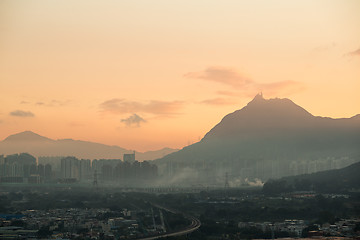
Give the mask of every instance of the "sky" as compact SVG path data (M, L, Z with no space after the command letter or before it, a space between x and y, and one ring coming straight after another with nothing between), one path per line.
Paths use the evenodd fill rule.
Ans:
M198 141L227 114L244 107L257 93L262 92L265 98L288 98L314 115L336 118L351 117L360 113L360 1L356 0L245 0L171 0L137 0L105 1L83 0L73 1L51 0L1 0L0 5L0 140L12 134L28 130L53 139L70 138L120 146L132 150L143 151L159 149L165 147L180 148Z

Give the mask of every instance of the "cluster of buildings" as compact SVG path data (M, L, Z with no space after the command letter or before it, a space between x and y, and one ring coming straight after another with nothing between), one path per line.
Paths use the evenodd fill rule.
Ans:
M309 234L312 236L335 236L352 237L359 236L359 233L354 232L355 227L360 225L360 219L343 219L339 221L338 221L333 224L326 223L321 226L319 226L319 230L317 231L311 231Z
M89 209L70 208L66 209L34 210L21 211L21 215L7 216L0 217L0 239L36 238L41 237L55 239L72 239L76 238L85 239L114 239L116 234L118 239L119 235L128 236L135 236L139 235L139 225L134 214L126 209L119 211L112 211L108 209ZM19 222L24 222L23 226L19 226Z
M58 178L67 179L86 180L94 178L94 173L95 173L104 179L108 179L109 169L112 169L119 165L123 163L129 165L135 164L137 162L135 159L135 153L130 154L124 154L123 160L119 159L102 159L98 160L96 159L92 160L86 159L79 159L75 157L60 157L60 165L57 165L57 172L61 174ZM38 160L49 162L54 159L50 158L42 157Z
M158 174L157 166L147 161L139 162L135 160L135 153L128 154L124 154L123 159L97 159L93 160L85 159L79 159L75 157L39 157L38 160L34 157L26 153L23 153L4 156L0 154L0 183L44 183L59 182L63 183L84 182L111 181L119 181L131 184L138 181L148 180L152 180L156 178Z
M332 157L328 157L326 158L322 158L314 160L312 160L292 161L289 166L290 174L291 175L309 174L312 173L316 172L343 168L352 164L356 162L356 159L348 157L342 157L338 158Z
M52 177L52 166L49 164L37 164L36 158L29 154L25 153L17 154L3 156L5 155L0 155L0 182L15 183L38 183L46 181L50 181Z
M352 238L360 235L356 232L355 227L360 224L360 219L343 219L334 223L335 224L326 223L322 225L317 225L318 230L314 231L309 231L304 234L309 237L320 238L325 236L327 237L331 236L336 237L347 237ZM237 227L242 228L254 227L264 232L271 231L274 235L274 232L287 232L290 236L297 237L301 237L304 235L303 231L309 226L302 220L286 220L283 222L278 222L274 223L266 222L259 223L249 222L239 222Z
M156 180L158 173L157 166L147 161L141 162L135 161L135 154L124 154L124 162L120 159L102 159L98 160L96 159L92 161L84 159L78 159L74 157L66 157L61 159L60 173L62 179L69 181L115 181L125 183L134 183L138 181L149 180Z
M270 231L274 233L275 232L286 232L293 236L297 237L301 237L302 236L302 232L307 226L304 221L305 220L284 220L286 221L273 223L269 222L263 222L259 223L251 222L239 222L238 225L239 228L243 228L254 227L262 231L263 232Z
M207 161L197 162L177 161L167 162L164 168L164 175L169 177L169 179L174 178L178 179L181 176L188 176L184 178L184 182L205 183L208 185L213 185L224 184L224 177L227 173L229 182L230 182L234 188L236 184L241 184L246 179L252 180L259 179L262 181L279 178L287 176L306 174L329 170L342 168L350 165L356 162L356 158L346 157L326 157L328 158L308 159L299 159L295 160L283 159L248 159L223 159L220 161ZM236 181L239 179L243 181Z
M10 214L0 215L0 239L66 239L136 239L143 237L155 236L166 232L164 217L161 210L157 213L151 208L146 211L142 210L138 213L135 211L124 209L114 211L107 208L65 208L63 209L35 210L26 210L16 215Z

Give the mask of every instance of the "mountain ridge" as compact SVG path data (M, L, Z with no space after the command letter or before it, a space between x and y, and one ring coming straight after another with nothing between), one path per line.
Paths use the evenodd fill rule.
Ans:
M212 135L223 135L225 131L228 134L234 134L238 133L237 130L240 130L246 133L246 129L251 129L253 135L255 127L259 132L266 133L270 131L272 133L280 129L285 130L290 130L295 127L298 128L308 128L309 124L314 128L321 128L325 125L331 124L334 127L340 127L336 124L342 120L350 121L356 121L360 119L360 113L350 118L334 118L315 116L289 99L285 98L283 99L277 98L265 100L259 93L253 100L249 102L246 106L227 115L206 134L203 139L207 139Z
M281 176L289 173L290 163L295 162L318 160L329 157L340 158L346 156L351 158L360 155L360 115L356 115L350 118L343 118L335 119L315 116L289 99L264 99L262 95L258 95L245 106L227 115L217 124L198 142L183 148L179 151L155 160L161 170L166 171L173 168L175 172L182 168L189 168L198 170L219 172L218 175L222 175L226 172L230 172L234 175L251 176L261 175L266 179L275 174ZM278 169L276 173L272 172L274 165ZM246 171L252 172L247 175Z
M26 152L37 157L42 156L74 156L80 158L94 159L109 158L117 159L122 158L124 153L132 153L133 151L114 145L107 145L105 144L87 141L70 139L58 139L56 140L45 137L28 130L22 132L10 135L0 142L0 154L8 155L22 152ZM162 149L144 152L136 152L136 159L141 161L146 160L152 160L163 156L167 154L178 150L179 149L164 148Z
M10 135L3 140L4 141L55 141L55 140L42 136L29 130Z

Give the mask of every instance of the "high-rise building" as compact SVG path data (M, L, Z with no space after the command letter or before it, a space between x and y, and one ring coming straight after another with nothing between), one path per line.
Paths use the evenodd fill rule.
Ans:
M128 162L132 163L135 162L135 151L131 154L124 154L123 157L124 162Z
M51 180L52 176L52 166L50 164L46 164L45 167L44 173L46 181L47 180Z
M20 153L22 154L17 154L7 155L5 158L2 154L0 157L0 176L7 177L27 177L28 173L29 166L35 164L36 164L36 158L29 154L25 153Z
M111 165L108 165L106 164L102 166L102 179L105 180L113 180L113 169Z
M61 171L61 159L65 158L65 156L41 156L39 157L38 158L38 164L44 164L42 165L50 164L52 167L52 171L59 172Z
M45 174L45 166L43 164L39 164L38 167L38 175L43 178L44 178Z
M84 180L91 179L93 175L92 176L91 165L91 161L88 159L81 159L80 162L80 180Z
M5 176L5 159L3 155L0 155L0 178L4 176Z
M62 159L61 160L61 175L63 179L68 179L70 178L79 180L80 178L80 162L77 158L73 157L67 157Z

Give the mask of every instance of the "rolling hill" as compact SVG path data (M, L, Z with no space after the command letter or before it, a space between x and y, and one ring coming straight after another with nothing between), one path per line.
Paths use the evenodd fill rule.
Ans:
M36 157L43 156L74 156L79 158L92 159L122 159L124 153L131 153L132 151L116 146L111 146L103 144L85 141L69 139L65 139L55 140L42 136L30 131L26 131L9 136L0 142L0 154L8 155L22 152L26 152ZM164 148L164 149L142 153L143 152L136 152L136 159L141 161L146 160L152 160L163 156L178 150L176 149Z

